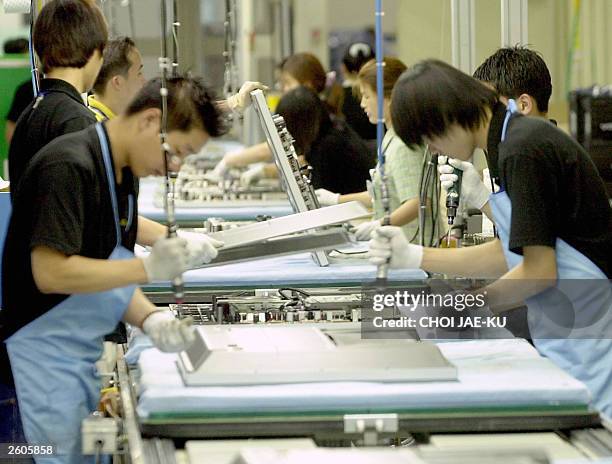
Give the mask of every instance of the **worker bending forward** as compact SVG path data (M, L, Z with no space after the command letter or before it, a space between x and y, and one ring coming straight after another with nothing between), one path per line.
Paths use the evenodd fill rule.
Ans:
M220 136L222 125L218 107L200 80L193 78L173 78L168 81L168 141L171 155L166 161L160 143L161 101L159 80L150 81L141 89L124 114L104 123L97 123L84 130L59 137L39 151L29 164L13 197L13 211L8 230L3 259L4 336L8 351L27 442L55 446L57 456L43 462L82 463L80 431L81 421L97 406L100 385L93 366L102 353L102 338L122 320L143 329L161 351L181 351L194 340L194 329L164 312L158 311L137 286L145 282L173 280L196 262L208 262L216 256L219 243L209 238L208 245L197 249L188 247L184 238L160 238L146 258L135 258L133 252L138 226L133 176L163 175L166 169L177 170L184 157L200 150L210 136Z

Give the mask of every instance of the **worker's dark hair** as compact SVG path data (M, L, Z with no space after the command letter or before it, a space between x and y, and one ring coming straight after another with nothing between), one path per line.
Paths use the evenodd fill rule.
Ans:
M225 124L221 113L217 107L215 98L212 92L200 78L192 77L175 77L167 79L168 99L168 131L177 130L186 132L195 127L203 128L209 136L217 137L225 133ZM128 117L150 108L162 108L160 91L161 81L158 77L147 82L130 103L125 113Z
M289 74L294 78L302 85L312 88L315 92L320 93L324 91L326 86L326 73L321 63L316 56L310 53L298 53L285 58L280 64L281 72L285 72Z
M304 86L300 86L286 93L280 100L275 111L284 118L288 130L295 140L294 146L298 155L304 155L307 159L314 143L320 138L321 134L326 132L332 126L330 115L326 105L313 90Z
M349 45L343 57L342 62L345 66L348 72L353 73L359 72L363 65L373 58L374 54L372 49L369 44L362 42L357 42Z
M104 50L102 66L93 87L95 94L103 95L106 87L107 82L115 76L120 75L127 77L128 71L130 67L133 63L129 60L129 53L135 49L135 43L130 37L119 37L115 39L109 40Z
M61 67L83 68L96 50L102 54L107 41L107 25L101 10L92 0L52 0L43 7L35 22L33 37L35 50L41 62L43 72L48 72L54 68Z
M3 46L4 54L24 54L29 52L29 44L28 39L22 38L18 38L14 39L6 40Z
M392 93L391 108L391 117L394 130L405 144L411 146L423 144L423 138L443 135L451 125L455 123L466 129L474 129L486 122L487 114L495 105L498 100L498 94L491 88L451 66L439 60L430 59L419 62L401 75Z
M517 45L513 47L500 48L477 68L473 75L476 79L489 83L495 87L499 94L509 98L517 98L522 94L527 94L535 100L539 112L547 112L552 91L551 75L545 62L539 53L524 46Z
M405 64L399 59L392 57L384 57L383 60L384 65L383 80L383 92L385 98L390 98L395 84L401 75L407 68ZM376 60L372 59L363 65L358 75L358 83L369 86L375 93L377 89L377 71Z

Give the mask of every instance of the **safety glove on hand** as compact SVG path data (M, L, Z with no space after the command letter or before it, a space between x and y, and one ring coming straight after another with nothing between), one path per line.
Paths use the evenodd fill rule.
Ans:
M326 189L321 188L314 191L317 197L318 201L321 206L330 206L338 204L340 195L341 194L332 192Z
M372 238L369 243L369 248L368 257L371 264L377 265L382 265L388 262L391 268L420 268L423 256L423 247L421 246L409 243L401 228L394 226L383 226L376 229L372 232Z
M210 182L217 183L222 181L226 176L229 170L229 166L227 166L225 159L221 159L217 164L215 168L209 171L204 174L204 179Z
M258 163L249 168L241 174L240 183L243 187L247 187L254 183L265 176L265 163Z
M447 156L440 156L438 159L438 169L441 185L444 190L448 190L458 179L457 175L453 173L455 167L463 172L461 185L460 198L468 208L480 209L487 203L490 193L482 181L475 168L471 163L452 158L448 158L448 164L446 164Z
M218 253L217 248L223 247L223 242L217 240L203 233L193 232L178 230L177 233L179 237L187 241L187 250L188 254L187 261L187 266L191 269L210 262L217 257Z
M144 320L142 328L144 333L149 336L154 345L161 351L166 352L179 352L188 348L195 341L196 335L196 331L191 318L177 319L170 311L158 310L152 313Z
M227 99L227 104L232 111L243 112L251 103L250 91L251 92L258 89L264 91L268 90L268 87L263 84L259 82L250 81L246 81L241 87L239 91L235 94L231 96Z
M147 278L147 282L160 281L170 281L184 273L189 269L188 263L189 255L188 245L185 239L178 237L168 238L164 237L157 240L154 244L149 255L142 258L143 264Z
M362 241L368 240L371 238L372 234L377 228L381 227L381 221L377 219L359 224L356 228L355 233L354 233L357 240Z

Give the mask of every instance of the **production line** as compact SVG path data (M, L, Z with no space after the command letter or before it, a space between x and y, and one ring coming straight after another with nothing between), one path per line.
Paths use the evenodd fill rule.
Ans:
M162 455L186 456L194 461L209 455L213 440L247 438L253 442L225 446L227 462L294 462L319 457L337 462L357 459L366 462L479 462L517 462L554 462L557 455L579 459L610 456L611 432L602 427L587 387L538 354L531 345L502 330L497 336L482 335L482 340L434 342L421 339L418 333L409 331L405 340L363 339L364 284L374 284L375 267L359 257L360 247L354 244L318 255L306 254L263 259L190 271L184 275L186 293L185 304L169 306L178 317L191 317L198 325L198 342L180 355L159 353L142 334L135 334L118 372L124 400L132 409L124 426L133 429L129 446L163 462ZM395 442L411 442L412 452L367 450L348 452L299 449L340 443L372 446ZM420 270L389 271L387 285L428 290L428 275ZM300 176L284 175L295 212L316 201L310 190L292 182ZM517 433L512 452L482 446L488 434ZM171 302L170 286L153 284L143 288L158 303ZM477 432L478 438L469 443L446 441L443 434ZM314 442L287 444L265 441L279 437L308 438ZM240 227L220 222L216 231L239 235ZM546 432L534 446L534 432ZM392 311L384 317L396 320L400 312ZM275 153L281 167L286 153ZM262 439L262 450L248 448Z
M474 71L475 6L451 0L452 67L444 57L421 60L384 54L402 43L383 30L383 0L375 0L374 27L337 57L334 44L349 41L349 31L292 30L306 16L302 0L225 0L223 21L204 20L214 10L202 2L159 1L161 56L156 57L160 79L144 80L143 69L149 64L130 37L117 37L116 9L126 7L133 36L135 1L0 0L5 12L30 14L29 49L33 98L10 129L11 191L0 195L0 219L8 215L0 305L0 463L16 454L48 464L311 464L565 464L612 463L612 293L610 259L612 212L603 177L609 178L611 88L606 85L570 92L570 138L548 114L552 78L540 53L526 48L528 1L501 0L502 46ZM307 49L295 54L294 40L302 35L323 44L343 83ZM199 76L181 73L203 57L210 76L223 74L222 98ZM207 50L214 40L192 49L202 34L224 38L223 64ZM263 35L264 41L274 60L260 56ZM332 0L310 2L313 12ZM572 88L569 65L565 91Z
M291 214L292 210L287 198L281 189L278 181L262 185L245 188L241 187L239 181L239 173L234 173L230 179L215 179L211 181L207 175L225 152L241 149L242 145L229 141L217 141L206 146L202 153L190 157L181 171L177 180L176 219L181 226L202 227L207 219L222 218L228 221L253 221L259 218L277 217ZM138 202L139 213L148 218L163 223L166 219L164 204L164 178L149 177L141 180Z
M423 462L454 462L451 457L460 442L444 441L449 433L479 433L478 437L459 445L468 460L483 452L483 463L504 451L485 444L502 433L518 433L513 446L514 460L522 448L538 455L534 462L554 462L555 450L571 450L571 457L583 459L609 456L611 432L600 428L600 418L590 407L590 396L586 387L540 356L527 342L520 340L488 340L440 343L410 340L387 342L380 340L361 341L357 323L327 322L276 325L271 322L258 325L200 325L202 339L208 342L199 368L209 373L201 379L208 383L221 382L218 386L188 386L183 364L176 355L159 353L142 335L135 335L125 359L118 360L118 378L124 405L124 430L129 438L129 453L147 452L148 462L165 462L162 456L186 453L198 463L194 449L214 446L218 439L249 438L248 442L236 441L225 450L228 462L254 447L267 446L269 452L302 447L295 444L284 445L282 437L309 438L318 446L337 446L342 443L377 446L410 440L412 452L435 452ZM404 362L394 361L395 382L347 381L377 374L368 370L367 362L342 371L343 381L323 381L320 373L311 372L317 379L315 383L271 380L286 370L288 365L274 363L275 356L281 355L294 360L299 376L304 347L298 340L321 333L334 342L334 349L354 354L365 348L375 359L377 351L384 357L394 350L404 356ZM329 346L323 353L315 344L308 354L321 365L334 364ZM242 376L257 365L258 359L263 369L254 375ZM418 365L413 365L406 353L420 353ZM447 453L446 460L428 461L437 453ZM547 440L557 441L558 448L548 449ZM387 371L380 358L374 369ZM549 439L536 443L534 432ZM199 350L193 349L189 357L197 360ZM440 362L451 368L441 372L437 366ZM213 360L220 355L227 360L220 364ZM367 458L368 449L362 449L363 459ZM325 370L324 376L334 375L332 370ZM232 384L227 375L239 379Z

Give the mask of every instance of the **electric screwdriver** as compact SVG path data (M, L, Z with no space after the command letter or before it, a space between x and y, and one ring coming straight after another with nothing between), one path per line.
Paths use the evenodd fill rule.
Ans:
M447 235L447 247L450 247L451 230L456 216L459 204L460 198L461 187L462 177L463 171L457 168L453 168L453 174L457 175L457 180L453 184L447 191L446 204L449 229Z

